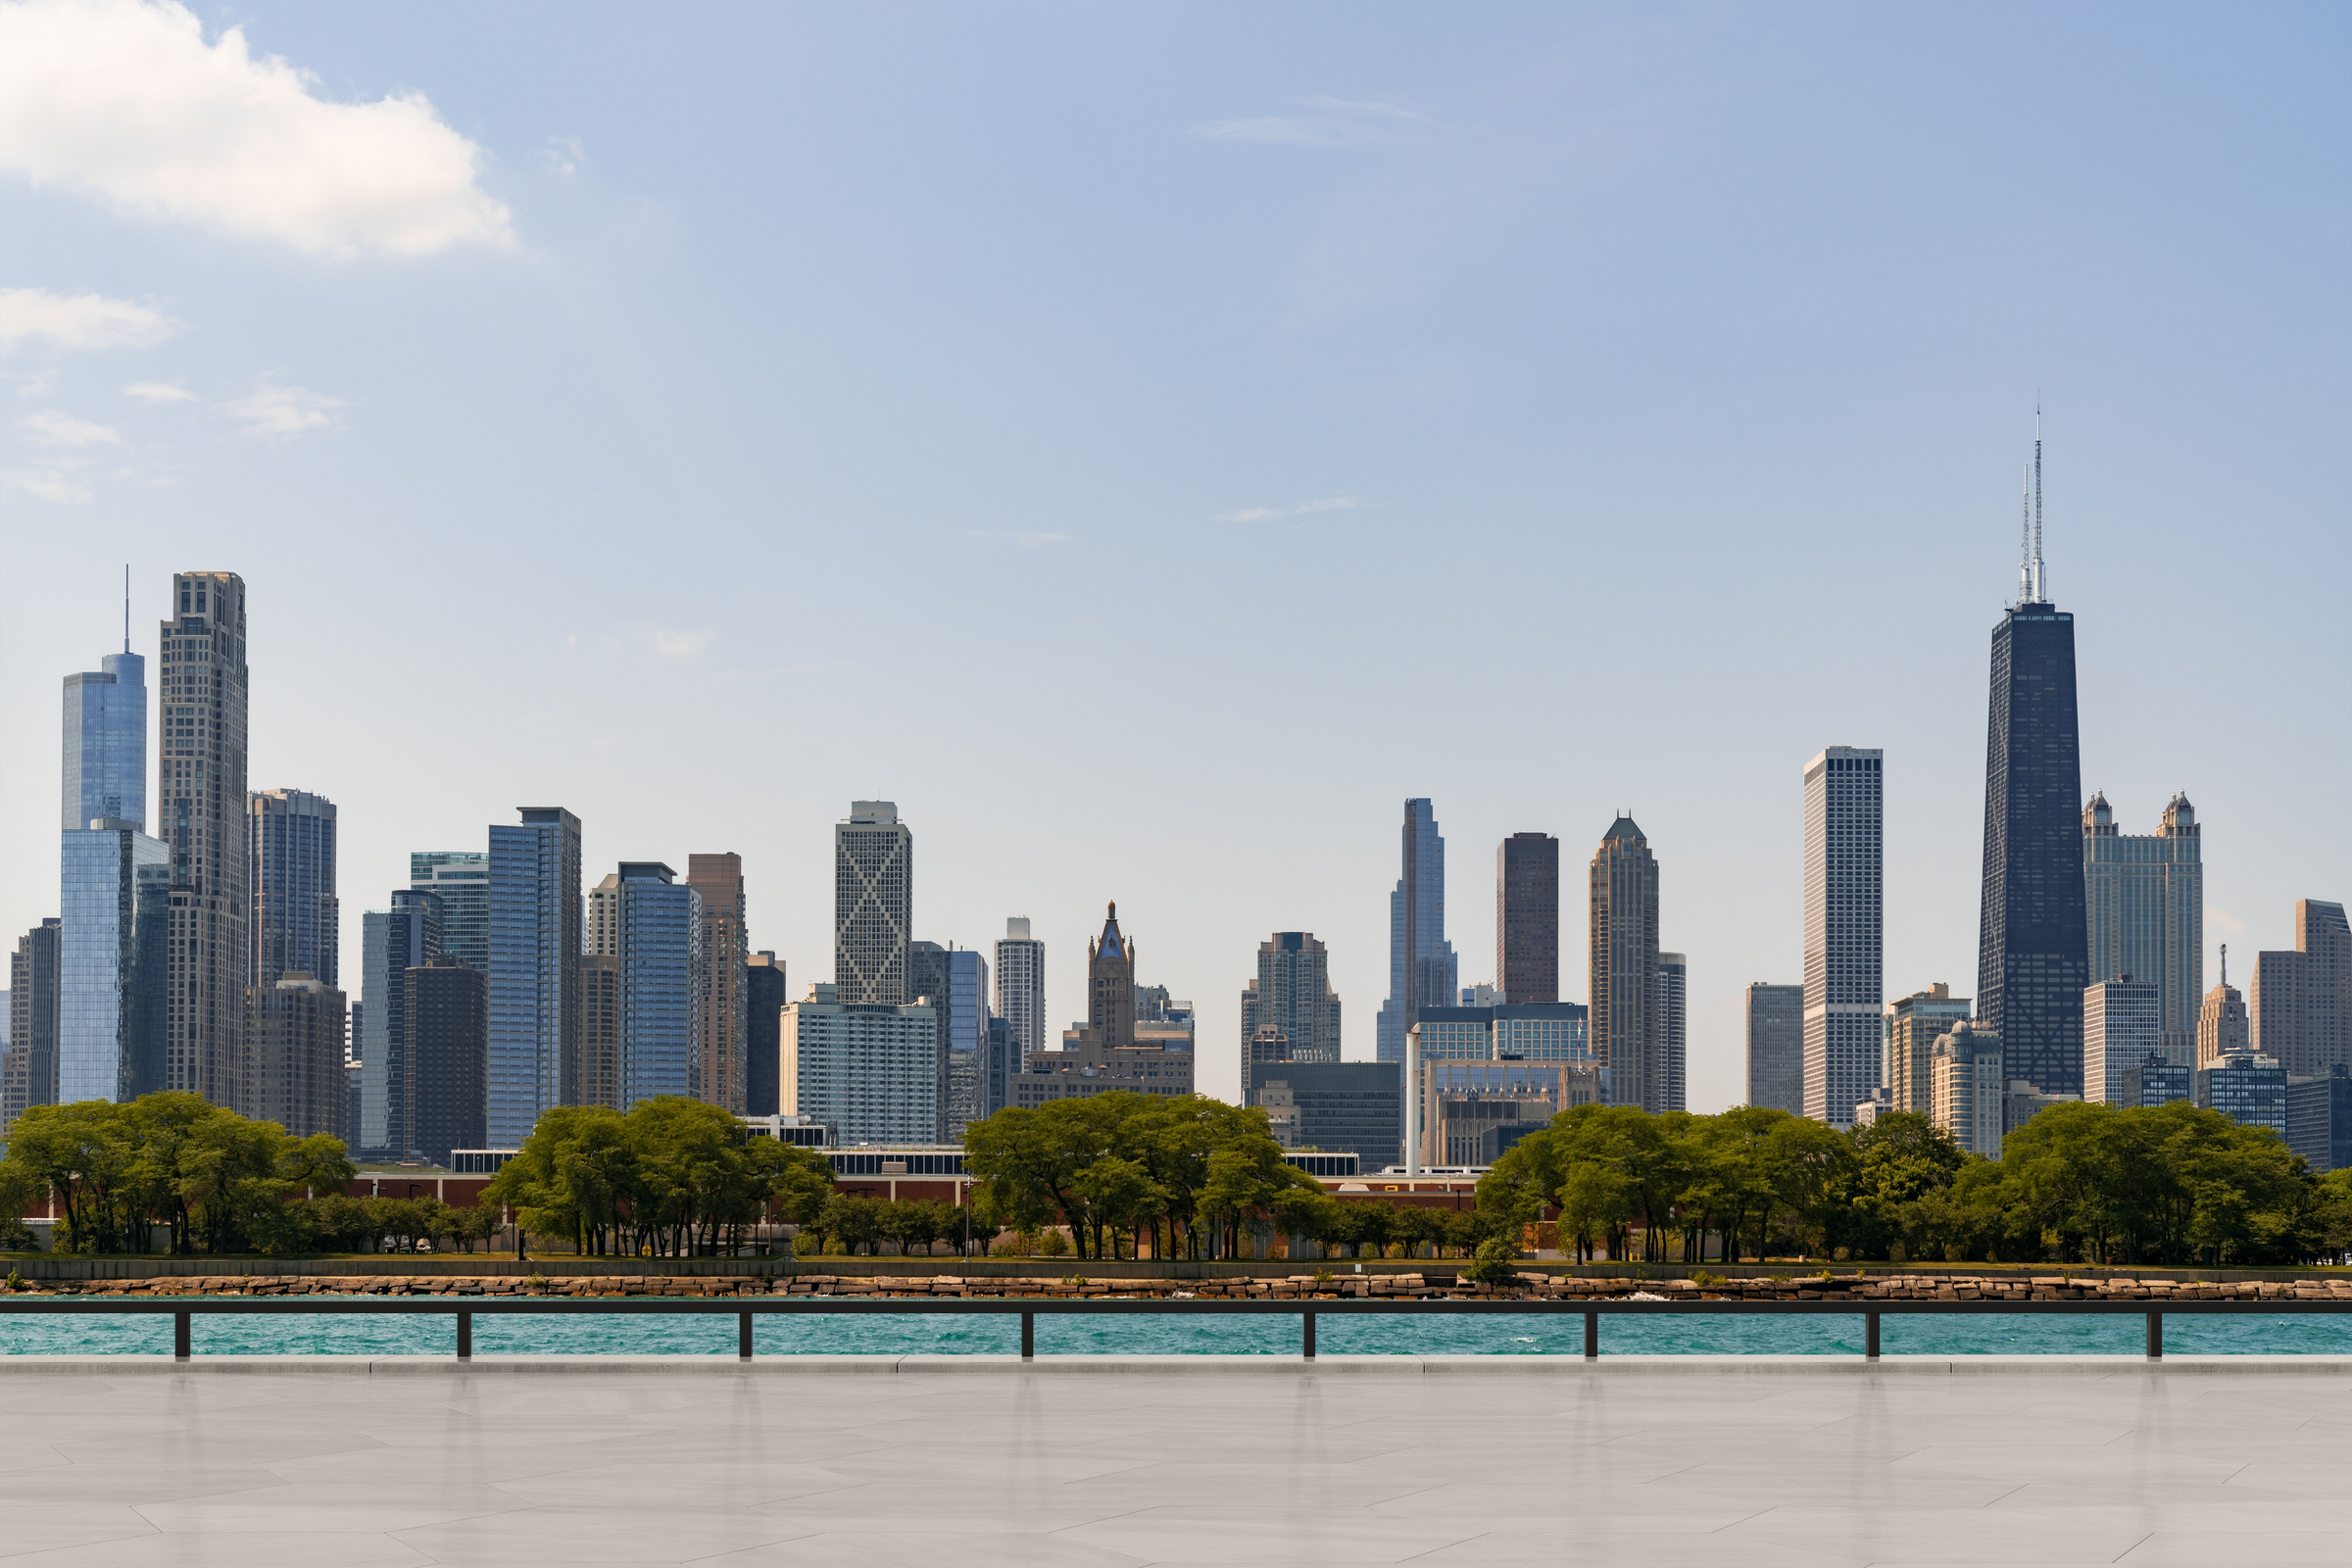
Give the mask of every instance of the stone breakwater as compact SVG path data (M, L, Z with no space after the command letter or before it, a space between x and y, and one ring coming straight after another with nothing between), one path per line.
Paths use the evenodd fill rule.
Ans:
M1511 1286L1480 1285L1446 1274L1380 1274L1241 1279L1090 1281L1079 1275L1021 1278L914 1277L802 1274L773 1276L571 1276L548 1279L452 1276L193 1276L116 1280L25 1282L19 1295L151 1298L175 1297L416 1296L512 1298L708 1298L791 1296L1226 1299L1609 1299L1644 1296L1669 1299L1821 1301L1918 1300L2049 1301L2078 1300L2352 1300L2352 1279L2213 1282L2148 1278L1992 1277L1968 1275L1842 1275L1665 1281L1523 1275Z

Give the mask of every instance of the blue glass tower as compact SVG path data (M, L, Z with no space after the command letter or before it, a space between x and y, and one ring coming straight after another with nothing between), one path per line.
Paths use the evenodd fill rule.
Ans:
M489 856L481 851L413 852L410 857L411 888L436 894L442 901L444 915L441 953L486 973L488 968L490 890Z
M661 862L622 862L618 869L618 930L621 1110L656 1095L702 1099L700 1040L703 920L703 901L694 886L675 883L673 869Z
M1402 1063L1405 1056L1405 1037L1423 1007L1451 1006L1457 1000L1458 962L1445 932L1445 848L1430 799L1416 798L1404 802L1401 873L1391 900L1392 950L1390 994L1377 1019L1376 1059Z
M492 1147L518 1148L542 1110L558 1103L575 1072L580 1034L582 929L580 821L563 808L519 808L517 824L493 824L489 829L490 908L486 1134Z
M167 991L170 851L145 832L146 692L143 658L126 650L103 659L101 670L65 676L55 1096L58 1103L93 1100L122 1101L162 1085L163 1004Z
M147 814L145 775L147 706L144 658L126 651L103 657L99 671L69 674L64 679L62 829L86 829L95 818L112 818L144 828Z

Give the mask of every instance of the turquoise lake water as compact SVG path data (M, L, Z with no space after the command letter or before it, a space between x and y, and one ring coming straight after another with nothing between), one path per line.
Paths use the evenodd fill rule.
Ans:
M737 1325L732 1315L580 1314L543 1317L476 1315L473 1332L477 1354L734 1354ZM1325 1316L1318 1318L1318 1352L1325 1354L1582 1355L1582 1316ZM2145 1322L2137 1314L2011 1317L1989 1313L1982 1317L1886 1315L1881 1322L1885 1354L2141 1354ZM191 1332L195 1354L455 1354L454 1317L355 1315L195 1317ZM827 1315L760 1318L754 1331L760 1355L1018 1353L1018 1317ZM1294 1317L1038 1316L1038 1354L1297 1354L1300 1327ZM1862 1354L1862 1318L1788 1315L1601 1318L1602 1354ZM2171 1354L2352 1354L2352 1314L2307 1315L2167 1315L2164 1348ZM0 1313L0 1354L169 1354L172 1326L169 1316L48 1316Z

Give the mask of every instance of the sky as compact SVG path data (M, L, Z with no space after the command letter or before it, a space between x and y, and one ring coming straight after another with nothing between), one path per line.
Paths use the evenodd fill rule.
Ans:
M1372 1055L1405 797L1430 796L1448 848L1447 919L1465 984L1493 975L1494 846L1523 829L1563 840L1562 998L1587 996L1583 867L1618 810L1640 822L1661 863L1663 945L1690 955L1691 1108L1743 1099L1743 987L1801 979L1801 766L1826 745L1886 749L1886 994L1975 983L1989 632L2017 589L2018 482L2041 409L2049 591L2077 619L2084 779L2138 832L2183 790L2204 821L2209 962L2290 945L2297 898L2352 899L2351 607L2352 14L2337 6L1077 6L157 5L141 0L0 0L0 932L57 912L60 679L119 649L127 564L134 649L152 658L172 571L234 569L249 583L253 787L316 790L339 807L344 982L356 995L360 914L404 882L411 850L478 848L516 806L564 804L582 817L589 882L624 859L744 855L753 946L779 954L794 989L831 975L831 827L855 799L893 799L914 830L916 935L984 948L1023 914L1046 942L1051 1015L1084 1017L1084 944L1115 899L1146 982L1199 1005L1201 1089L1237 1097L1239 995L1270 931L1306 929L1328 942L1349 1057Z

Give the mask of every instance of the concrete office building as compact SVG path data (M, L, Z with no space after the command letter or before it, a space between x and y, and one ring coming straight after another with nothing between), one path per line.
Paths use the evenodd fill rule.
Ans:
M746 1115L756 1116L779 1115L778 1074L782 1008L790 1004L786 984L786 964L770 950L749 956L746 970L747 1021Z
M2204 997L2197 1023L2195 1065L2200 1070L2220 1064L2227 1057L2252 1054L2250 1015L2240 993L2227 980L2227 943L2221 947L2221 981Z
M620 1109L622 1097L622 1015L620 960L616 953L590 953L579 956L579 1041L573 1103Z
M412 1043L406 1058L407 1089L416 1148L432 1164L448 1167L453 1150L485 1148L488 976L445 954L407 971L405 1003Z
M1246 1059L1250 1043L1265 1028L1279 1029L1288 1043L1290 1060L1304 1062L1336 1062L1342 1059L1341 1002L1330 986L1327 946L1307 932L1276 932L1257 949L1255 977L1242 994L1240 1036Z
M673 869L662 862L620 862L615 904L619 1011L619 1109L625 1112L640 1101L662 1095L707 1100L702 1079L701 1025L705 1015L704 991L709 969L702 947L708 925L698 889L676 881Z
M249 795L249 858L252 870L252 948L256 964L255 985L266 990L287 971L307 972L327 989L339 987L339 906L336 894L336 808L325 797L300 790L276 789Z
M1008 917L1005 936L995 944L995 1013L1007 1022L1013 1054L1013 1072L1022 1071L1029 1055L1046 1051L1048 1034L1044 971L1044 944L1032 936L1028 917Z
M1405 1037L1425 1006L1446 1006L1458 989L1458 961L1445 934L1445 846L1428 798L1405 800L1401 835L1401 873L1391 898L1390 992L1376 1021L1376 1056L1378 1060L1402 1062Z
M1889 1110L1928 1114L1932 1111L1932 1061L1935 1043L1957 1022L1971 1017L1970 999L1950 997L1948 984L1936 982L1926 990L1885 1004L1883 1087L1887 1090L1886 1104Z
M2287 1107L2288 1074L2273 1057L2248 1051L2230 1054L2195 1071L2195 1102L2199 1106L2220 1111L2240 1126L2270 1128L2285 1140L2288 1134Z
M2081 1097L2073 1094L2052 1095L2043 1093L2027 1080L2012 1079L2007 1082L2003 1104L2003 1126L2006 1132L2014 1132L2043 1110L2060 1103L2080 1102Z
M253 1119L276 1122L297 1139L321 1134L347 1139L345 1053L346 998L341 991L298 970L283 973L268 987L256 986L251 999L252 1030L248 1079L240 1098Z
M173 614L160 622L160 746L158 837L170 846L169 962L163 1087L190 1092L233 1109L245 1076L247 995L253 973L248 811L248 626L245 585L233 572L185 572L172 578Z
M1883 751L1832 746L1809 760L1804 768L1804 959L1805 971L1804 1115L1836 1127L1851 1126L1854 1105L1880 1087L1884 1054L1883 935Z
M29 1105L57 1103L61 919L48 916L21 938L11 957L9 1048L0 1058L0 1136Z
M1746 1104L1803 1114L1803 985L1758 983L1747 986L1745 1013Z
M1277 1139L1286 1149L1356 1153L1363 1168L1376 1171L1400 1159L1403 1123L1401 1075L1395 1063L1322 1061L1251 1063L1246 1072L1248 1102L1267 1110Z
M1658 1007L1659 870L1645 836L1630 816L1620 815L1611 825L1591 864L1589 878L1590 979L1592 1000L1591 1040L1594 1058L1609 1071L1610 1092L1617 1103L1636 1104L1656 1114L1669 1108L1670 1071Z
M2163 987L2155 982L2120 977L2086 988L2084 999L2084 1099L2101 1103L2123 1104L2132 1070L2143 1066L2151 1054L2164 1059Z
M2185 1064L2172 1064L2160 1058L2144 1060L2138 1067L2128 1068L2123 1075L2122 1093L2116 1102L2122 1107L2149 1107L2177 1102L2188 1102L2194 1099L2194 1068Z
M582 931L580 818L559 807L517 808L519 822L489 826L490 902L486 1141L496 1147L520 1147L543 1109L578 1097Z
M1687 1079L1688 959L1685 954L1663 952L1659 955L1657 1017L1666 1075L1665 1102L1667 1110L1687 1110Z
M781 1114L810 1117L832 1127L836 1145L935 1143L941 1114L937 1091L942 1077L936 1013L929 1005L842 1003L838 985L819 983L784 1011L780 1064Z
M1590 1059L1542 1061L1494 1057L1423 1060L1418 1092L1421 1096L1419 1163L1425 1168L1490 1165L1521 1138L1547 1125L1554 1115L1577 1105L1605 1102L1605 1072Z
M434 893L442 902L442 953L487 974L489 964L490 894L489 857L484 851L451 851L447 852L413 852L410 856L410 884L413 889Z
M838 822L835 831L835 986L843 1004L899 1005L910 1002L907 967L911 929L911 830L899 819L895 802L855 801L850 816Z
M129 822L101 817L61 834L61 916L58 931L54 1103L94 1100L126 1102L162 1086L170 961L170 848Z
M2352 1166L2352 1065L2336 1062L2317 1077L2289 1077L2286 1088L2287 1144L2292 1152L2305 1159L2315 1176Z
M352 1134L354 1150L370 1157L397 1158L416 1151L407 1063L410 1037L406 1009L406 973L440 956L444 905L438 894L412 888L393 891L388 909L364 911L362 997L358 1014L358 1054L361 1064L361 1119Z
M1999 1159L2006 1128L2006 1079L2003 1072L2002 1050L1998 1037L1961 1020L1937 1040L1931 1053L1931 1117L1935 1125L1950 1133L1963 1150L1991 1158Z
M2084 863L2087 974L2092 983L2125 976L2160 987L2163 1044L2168 1059L2186 1065L2193 1054L2194 1030L2203 987L2201 829L2186 796L2175 793L2154 835L2121 834L2103 794L2095 791L2081 816Z
M2342 904L2304 899L2296 904L2296 950L2259 952L2247 1001L2253 1049L2276 1059L2292 1075L2316 1078L2339 1064L2352 1064L2352 932Z
M701 1097L739 1115L747 1112L749 1069L748 968L749 953L741 856L733 853L690 855L686 882L701 897L703 920L700 1041Z
M1506 1004L1536 1004L1559 1002L1559 840L1539 832L1519 832L1500 842L1496 854L1496 971L1494 984Z

